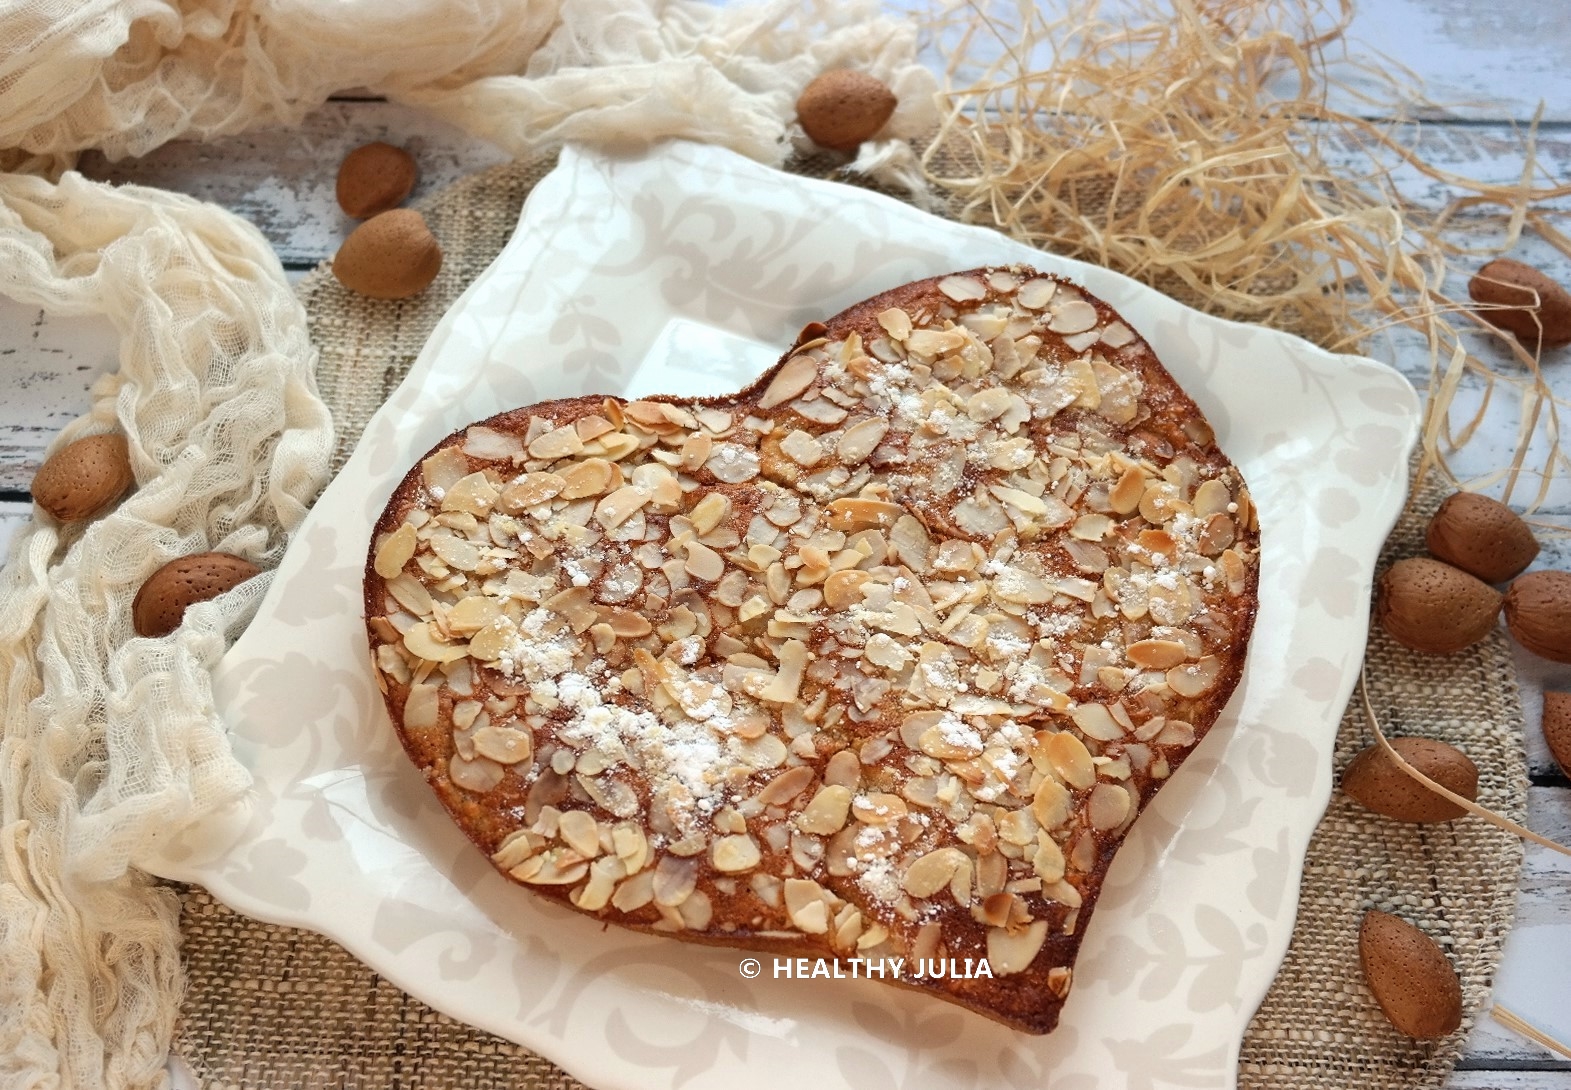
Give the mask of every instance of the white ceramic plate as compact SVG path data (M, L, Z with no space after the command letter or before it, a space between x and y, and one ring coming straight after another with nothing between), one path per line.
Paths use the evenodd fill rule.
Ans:
M221 664L215 689L238 753L256 777L248 804L141 862L159 874L200 883L241 912L326 933L411 993L453 1016L530 1046L597 1088L853 1085L865 1087L1037 1086L1074 1087L1231 1086L1242 1033L1274 975L1291 935L1303 852L1330 793L1332 740L1364 649L1373 559L1401 504L1418 413L1414 392L1393 370L1364 359L1329 354L1285 334L1208 318L1112 272L1049 256L859 190L782 175L713 148L675 144L636 160L570 150L530 197L514 239L450 312L301 529L254 621ZM448 819L400 750L367 667L360 588L369 529L405 469L450 430L508 407L587 392L715 394L738 389L773 361L802 325L890 287L948 270L1020 261L1075 278L1122 311L1204 409L1250 485L1264 530L1260 610L1246 675L1222 719L1135 826L1109 874L1057 1032L1033 1039L930 998L866 981L787 980L742 978L740 952L686 945L605 927L544 902L500 877Z

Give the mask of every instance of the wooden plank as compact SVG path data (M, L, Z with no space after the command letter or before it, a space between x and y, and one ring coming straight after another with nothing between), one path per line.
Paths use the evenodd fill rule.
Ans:
M1450 1090L1566 1090L1571 1083L1571 1076L1563 1069L1537 1070L1514 1070L1480 1069L1459 1065L1445 1085ZM1470 1060L1464 1058L1463 1064L1470 1064Z
M1503 1003L1524 1019L1564 1039L1571 1037L1571 979L1552 971L1556 963L1568 963L1571 942L1571 859L1529 842L1526 848L1514 923L1491 1000ZM1548 1066L1557 1071L1562 1086L1571 1085L1571 1061L1553 1055L1485 1015L1480 1017L1467 1043L1466 1058L1470 1067ZM1536 787L1529 790L1528 826L1546 836L1571 845L1571 787ZM1461 1081L1453 1086L1485 1085Z
M17 532L27 525L32 515L32 507L31 503L12 501L0 501L0 559L9 557L11 544Z
M89 391L95 380L118 366L119 337L106 318L53 318L41 310L0 296L0 372L4 377L5 396L0 399L0 491L26 491L47 447L62 427L87 412L91 405Z

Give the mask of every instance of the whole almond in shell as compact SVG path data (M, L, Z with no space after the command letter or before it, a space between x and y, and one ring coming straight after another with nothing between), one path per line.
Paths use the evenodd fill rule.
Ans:
M878 132L890 118L897 105L897 98L883 82L863 72L841 69L823 73L808 84L797 101L798 120L806 134L819 145L830 149L849 152Z
M126 438L117 434L100 434L74 441L52 454L38 470L32 482L31 493L36 503L51 515L64 523L88 519L113 505L134 483Z
M260 573L261 569L246 559L224 552L204 552L174 559L153 573L138 592L132 604L133 627L140 637L164 636L178 628L188 607L194 603L212 599Z
M1543 658L1560 663L1571 663L1571 573L1560 571L1537 571L1517 578L1508 589L1504 603L1506 622L1511 634L1523 648Z
M1571 693L1546 691L1544 695L1544 703L1542 717L1542 730L1550 752L1565 774L1571 778Z
M1381 578L1376 608L1377 623L1397 642L1412 649L1433 654L1460 651L1486 637L1495 627L1503 596L1489 585L1451 565L1425 557L1398 560Z
M1491 309L1479 312L1485 320L1514 334L1528 347L1538 344L1541 335L1544 346L1555 346L1571 342L1571 293L1539 270L1513 259L1503 258L1488 262L1469 281L1469 292L1473 301L1504 306L1511 309Z
M1402 771L1378 742L1360 752L1347 766L1342 781L1343 791L1367 809L1398 821L1414 823L1428 823L1452 820L1467 813L1463 808L1429 789ZM1392 748L1413 767L1439 784L1471 801L1477 798L1478 768L1464 753L1442 742L1417 736L1392 739Z
M404 149L382 142L375 142L358 147L349 153L341 163L336 182L336 194L338 202L345 213L354 218L363 219L397 207L409 196L418 177L418 167L412 156Z
M1397 1030L1410 1037L1429 1039L1442 1037L1456 1030L1461 1023L1462 999L1459 977L1437 944L1422 931L1396 916L1378 911L1369 911L1361 924L1359 940L1360 958L1364 974L1379 1007Z
M1526 569L1539 552L1539 545L1525 522L1508 507L1491 498L1475 493L1459 492L1447 498L1439 507L1428 526L1426 542L1431 555L1489 583L1505 583Z
M368 297L380 299L403 299L424 291L435 278L442 265L442 250L420 213L411 209L394 209L375 216L361 224L346 239L333 259L332 270L336 278L349 290Z

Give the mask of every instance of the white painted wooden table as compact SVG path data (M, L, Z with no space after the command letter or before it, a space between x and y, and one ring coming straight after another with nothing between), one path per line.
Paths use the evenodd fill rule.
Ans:
M1414 112L1429 119L1419 136L1426 159L1462 174L1504 182L1519 178L1524 160L1518 131L1544 105L1537 145L1542 175L1571 180L1571 15L1571 0L1514 0L1509 5L1463 0L1365 0L1353 25L1353 41L1388 54L1424 80L1429 98L1449 104L1443 111L1419 107ZM332 197L335 166L349 149L382 138L410 148L423 168L417 196L504 160L499 150L415 113L371 98L341 97L319 110L296 130L261 132L211 145L171 145L135 162L112 164L89 154L81 169L93 178L167 188L216 202L247 217L272 241L287 272L297 279L333 253L351 225ZM114 366L118 345L106 322L58 319L0 298L0 550L31 509L27 489L47 444L64 424L86 410L91 381ZM1571 861L1529 845L1514 930L1495 997L1571 1041ZM1450 1085L1458 1090L1538 1090L1571 1086L1571 1063L1516 1036L1484 1016ZM1571 689L1571 669L1519 654L1532 780L1529 825L1563 842L1571 841L1571 785L1549 757L1537 727L1543 688ZM1571 477L1557 483L1540 518L1545 549L1535 567L1571 569L1571 483ZM1508 410L1493 417L1461 469L1481 473L1497 466L1514 443L1515 416ZM1536 239L1527 239L1513 252L1571 286L1571 259ZM1427 380L1425 358L1406 345L1375 345L1370 353L1398 367L1421 389ZM1549 355L1545 372L1561 400L1571 398L1571 347ZM1408 193L1438 208L1449 196L1445 188L1409 173L1400 175ZM1509 369L1505 354L1484 351L1484 356ZM1332 104L1368 114L1346 99ZM1571 220L1571 201L1557 209Z

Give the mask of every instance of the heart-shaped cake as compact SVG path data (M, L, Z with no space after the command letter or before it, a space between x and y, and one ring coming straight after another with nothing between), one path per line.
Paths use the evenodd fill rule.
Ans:
M798 344L754 386L731 398L565 399L503 413L449 436L402 480L374 531L364 594L374 669L402 743L459 827L513 880L599 920L677 938L868 966L1030 1033L1052 1030L1072 983L1075 954L1114 852L1138 814L1211 726L1239 679L1257 600L1258 527L1245 486L1202 416L1137 333L1105 304L1069 282L1020 267L973 270L905 285L804 330Z

